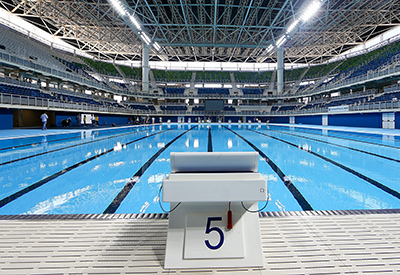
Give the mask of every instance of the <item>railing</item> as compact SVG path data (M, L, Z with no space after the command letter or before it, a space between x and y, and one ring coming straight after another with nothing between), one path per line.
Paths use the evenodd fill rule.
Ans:
M0 93L0 104L9 107L19 107L21 106L47 109L64 110L74 110L82 112L101 112L105 113L137 115L147 114L152 115L204 115L206 111L200 111L194 110L190 111L182 110L163 110L159 111L153 110L146 110L126 108L122 108L113 106L95 105L85 103L71 102L66 102L58 100L44 98L16 95L12 94ZM263 109L264 105L260 105L260 110L242 110L241 112L229 111L220 112L224 115L254 115L258 116L273 115L283 116L284 115L291 115L325 113L329 113L327 107L323 108L308 109L302 110L294 110L273 112L267 111L268 108ZM383 102L378 102L359 104L349 106L349 111L376 111L400 109L400 101L381 101Z
M397 66L392 68L388 68L383 70L373 71L371 71L364 75L355 77L350 79L345 79L341 81L331 84L323 85L307 93L308 95L313 94L335 90L356 84L357 83L364 83L373 80L385 77L387 77L394 74L400 74L400 65ZM303 96L307 94L302 94Z
M398 101L384 101L380 102L366 103L350 105L349 107L349 111L351 112L366 111L378 111L387 110L400 109L400 102ZM309 114L326 113L332 114L335 112L328 112L328 107L323 107L325 108L320 108L300 110L286 111L271 112L270 114L273 115L292 115L305 114L305 115Z
M40 89L40 86L37 84L33 84L31 83L18 80L16 80L8 78L0 77L0 83L3 84L9 84L17 86L19 86L36 89Z
M95 105L78 102L65 102L58 100L43 98L26 96L3 93L0 93L0 105L8 105L11 107L20 107L20 106L40 108L47 109L53 109L72 110L96 112L116 113L137 114L136 110L114 107L115 106Z
M385 93L394 92L400 91L400 85L398 84L394 84L394 85L387 87L384 88L384 91Z
M400 102L396 101L382 101L384 102L380 102L368 103L359 105L351 106L349 108L350 111L358 111L377 110L381 110L396 109L400 108Z

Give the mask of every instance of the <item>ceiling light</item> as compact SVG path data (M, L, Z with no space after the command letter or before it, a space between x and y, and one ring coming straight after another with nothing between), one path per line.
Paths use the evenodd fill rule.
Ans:
M294 31L294 29L297 25L299 22L298 18L297 20L296 20L293 22L292 23L288 28L286 33L289 34L293 29Z
M266 54L267 53L271 52L274 48L274 47L272 44L270 45L269 46L266 50Z
M120 1L116 0L109 0L109 1L114 8L117 12L118 13L121 15L125 15L125 10L123 6L122 6Z
M129 15L129 18L130 20L140 32L141 29L141 26L139 22L135 17L134 15Z
M161 49L160 45L156 42L152 45L154 45L154 48L158 51L162 50Z
M284 44L287 40L285 36L281 36L283 37L280 37L276 43L276 47L278 48Z
M148 46L151 42L150 38L148 37L146 33L142 32L140 35L141 37Z
M319 1L313 1L306 9L303 14L301 18L304 22L310 19L317 11L321 5L321 2Z

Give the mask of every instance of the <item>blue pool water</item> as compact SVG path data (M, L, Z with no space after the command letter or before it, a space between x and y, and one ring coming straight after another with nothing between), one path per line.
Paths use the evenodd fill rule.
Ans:
M162 213L159 203L159 191L162 179L170 173L169 152L200 152L257 151L260 155L258 170L267 179L270 196L268 205L263 211L322 210L381 209L400 208L400 140L395 136L314 128L264 125L200 125L196 124L184 125L173 124L74 131L57 134L54 130L51 134L21 138L0 139L0 215L11 214L77 214L100 213ZM169 205L163 203L164 209L169 209Z

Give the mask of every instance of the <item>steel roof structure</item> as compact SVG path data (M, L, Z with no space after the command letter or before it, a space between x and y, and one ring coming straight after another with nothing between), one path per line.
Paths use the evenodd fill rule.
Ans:
M143 0L134 1L123 0L128 12L136 17L144 30L154 42L158 43L163 48L159 52L152 48L150 54L150 61L217 62L276 62L276 51L267 51L268 47L276 41L293 21L297 19L311 0ZM119 60L134 61L141 60L143 43L137 29L118 14L108 0L0 0L0 7L25 19L51 34L60 38L81 50L103 60ZM301 23L285 44L285 63L318 63L323 62L367 41L400 24L400 0L324 0L319 10L309 21Z

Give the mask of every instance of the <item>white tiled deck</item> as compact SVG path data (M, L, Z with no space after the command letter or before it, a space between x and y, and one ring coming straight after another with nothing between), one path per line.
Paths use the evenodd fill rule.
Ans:
M400 210L391 211L369 211L357 212L347 211L266 213L260 219L264 258L264 268L197 269L167 270L163 269L168 221L165 216L137 218L131 215L79 215L23 217L11 216L0 216L0 274L381 274L400 274Z

